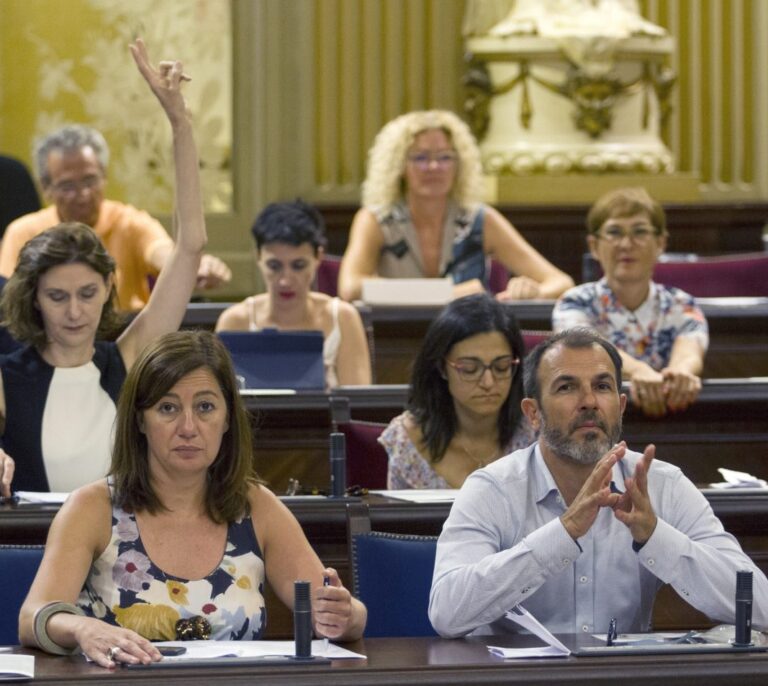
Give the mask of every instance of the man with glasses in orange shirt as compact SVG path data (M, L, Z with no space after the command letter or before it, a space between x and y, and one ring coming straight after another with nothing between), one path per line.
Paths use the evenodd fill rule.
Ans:
M9 277L15 269L20 250L28 240L61 222L78 222L91 226L117 264L116 281L119 308L125 311L140 310L149 299L150 279L156 277L171 254L173 242L161 224L147 213L130 205L103 198L109 151L103 136L97 130L81 125L69 125L42 139L35 148L36 171L46 199L52 204L47 208L20 217L8 226L0 250L0 275ZM212 288L230 280L232 274L226 264L212 255L204 255L198 273L198 288Z
M582 284L564 293L555 305L552 315L553 330L560 331L580 326L594 329L617 347L622 359L625 378L630 379L632 401L650 416L661 416L670 411L683 410L694 402L700 390L704 355L708 346L708 326L703 314L692 296L678 289L655 283L652 279L655 262L666 248L668 236L663 208L642 188L620 188L600 197L590 209L587 219L587 244L592 255L601 265L604 275L599 281Z

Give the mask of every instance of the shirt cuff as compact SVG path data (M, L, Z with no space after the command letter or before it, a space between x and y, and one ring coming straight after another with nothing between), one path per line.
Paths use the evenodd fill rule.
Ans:
M655 576L665 583L671 583L674 576L674 571L683 552L688 549L690 542L688 536L674 528L669 524L657 517L657 523L653 533L637 552L639 560L644 567Z
M524 537L523 541L531 551L537 562L550 574L555 574L570 566L581 553L581 547L568 533L558 517Z

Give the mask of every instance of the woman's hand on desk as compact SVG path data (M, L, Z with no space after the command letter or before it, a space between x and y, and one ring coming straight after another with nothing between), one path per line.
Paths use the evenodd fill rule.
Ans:
M133 664L147 664L161 660L161 655L157 648L148 640L131 630L112 625L99 619L69 615L54 615L49 622L66 622L71 624L72 635L83 653L100 666L113 669L118 663Z
M661 373L664 379L665 392L667 407L673 411L681 411L693 404L700 392L702 387L701 380L698 376L690 372L683 370L678 370L667 367Z
M7 498L11 496L11 483L14 475L15 467L15 462L4 450L0 449L0 496Z
M504 291L500 292L496 295L496 299L500 301L512 301L526 299L534 299L540 297L540 283L526 276L519 276L510 278Z
M667 413L667 405L663 375L644 363L638 362L636 370L632 373L630 391L633 403L639 407L645 415L655 417L661 417Z

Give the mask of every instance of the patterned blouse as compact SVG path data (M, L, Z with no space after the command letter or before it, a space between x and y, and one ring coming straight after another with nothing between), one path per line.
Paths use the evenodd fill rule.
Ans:
M552 314L553 329L557 332L577 326L584 326L594 329L621 350L659 371L668 365L675 340L680 336L697 341L703 351L707 350L709 339L706 319L692 296L679 289L651 282L648 297L636 310L630 311L619 302L604 278L599 281L583 284L569 290L556 302Z
M407 433L405 422L408 413L404 412L393 419L377 440L386 450L389 458L388 463L387 488L396 490L409 489L448 489L453 488L446 480L435 472L428 460L421 455ZM502 450L502 456L522 448L527 447L537 439L535 433L526 419L522 417L521 422L508 445Z
M266 625L266 615L263 587L265 572L263 559L249 514L229 524L225 551L217 568L200 580L187 580L166 574L153 563L144 549L135 516L113 505L111 540L102 554L93 564L77 603L87 615L133 630L150 640L174 640L176 636L175 625L177 620L198 616L206 617L212 629L210 638L216 640L256 640L262 636Z
M489 260L483 250L483 232L485 208L482 204L466 208L449 203L444 223L439 268L440 275L444 277L450 276L454 283L460 283L476 278L487 286L490 273ZM379 276L389 278L415 278L425 276L417 230L411 220L409 209L403 201L390 206L371 208L379 223L384 239L377 270Z

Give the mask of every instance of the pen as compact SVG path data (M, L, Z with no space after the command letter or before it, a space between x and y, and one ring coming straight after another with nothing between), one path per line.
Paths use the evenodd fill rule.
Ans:
M323 655L326 656L328 652L329 648L329 640L327 637L323 639ZM330 578L328 575L324 575L323 580L323 586L330 586Z
M609 623L609 627L606 636L606 647L612 647L617 637L617 623L616 618L611 618Z

